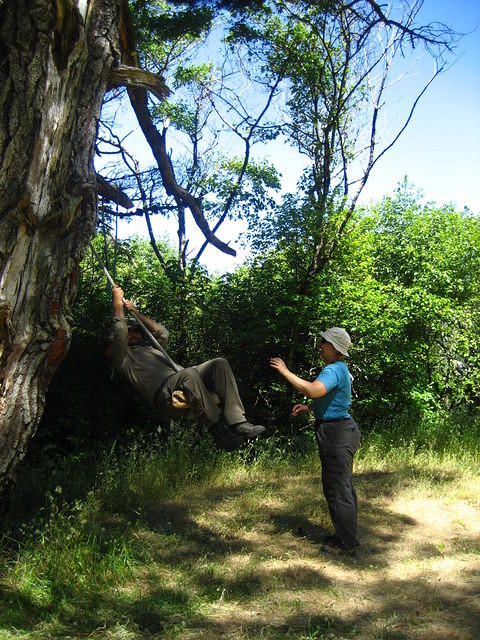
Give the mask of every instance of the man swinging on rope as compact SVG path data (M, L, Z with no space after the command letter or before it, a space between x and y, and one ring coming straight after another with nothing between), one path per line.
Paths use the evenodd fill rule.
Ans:
M176 364L162 349L166 348L169 332L164 326L138 312L133 302L124 299L124 292L120 287L115 285L112 290L113 294L113 337L111 352L114 365L149 402L153 406L169 417L178 418L190 409L206 422L217 446L228 451L236 449L249 439L255 438L266 430L264 426L251 424L246 420L244 408L238 392L237 384L229 363L224 358L216 358L192 367L184 368ZM124 307L137 317L158 342L162 350L145 343L139 323L134 320L125 321ZM176 400L181 390L180 401Z

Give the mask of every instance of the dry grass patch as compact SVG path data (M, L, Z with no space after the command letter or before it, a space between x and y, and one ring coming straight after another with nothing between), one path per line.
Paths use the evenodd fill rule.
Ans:
M480 538L479 475L448 466L371 469L357 468L362 546L357 559L326 551L320 541L330 528L327 510L322 496L318 463L310 471L276 474L258 470L241 474L213 487L192 488L172 502L156 505L148 515L149 528L144 535L155 565L172 566L172 575L184 585L186 592L203 603L200 614L184 617L167 632L174 638L265 638L395 640L477 640L480 636Z

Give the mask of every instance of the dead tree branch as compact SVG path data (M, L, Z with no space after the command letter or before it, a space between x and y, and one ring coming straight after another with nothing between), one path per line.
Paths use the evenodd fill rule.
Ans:
M113 202L126 209L130 209L134 207L133 203L126 193L122 191L119 187L114 184L107 181L104 177L97 173L96 174L97 193L107 200Z
M137 87L142 88L151 92L160 100L164 100L168 96L170 92L164 81L163 77L152 73L146 70L141 69L124 65L119 66L111 70L109 80L109 89L120 86L131 87Z

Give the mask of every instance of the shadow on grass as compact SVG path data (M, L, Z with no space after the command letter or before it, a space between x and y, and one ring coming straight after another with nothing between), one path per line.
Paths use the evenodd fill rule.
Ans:
M360 499L362 534L368 543L357 559L333 555L323 556L321 545L328 523L319 476L303 476L263 481L263 491L282 498L275 504L258 499L248 504L248 497L257 489L246 481L234 487L198 489L176 500L163 501L144 509L141 525L131 533L150 560L136 567L131 577L120 584L98 584L89 587L74 575L70 583L57 581L49 606L41 604L5 582L0 588L0 627L11 631L12 639L19 631L37 640L72 637L150 639L163 637L216 639L221 638L307 639L333 637L387 640L405 640L416 636L441 640L477 640L480 635L480 569L471 567L466 585L395 578L381 569L389 566L389 551L404 538L406 529L417 525L412 517L392 512L376 503L377 498L390 499L406 479L391 472L366 472L355 477ZM316 561L323 558L340 569L334 580ZM436 547L425 544L418 559L442 555ZM328 603L338 603L347 598L352 606L342 613ZM480 541L473 537L463 543L480 554ZM118 537L125 535L125 527L118 522ZM369 579L362 583L361 571L369 571ZM112 521L108 535L115 535L115 525ZM289 601L287 605L278 603L283 598ZM431 627L430 637L423 633Z
M370 583L363 588L362 598L367 598L372 604L367 610L357 611L352 601L352 612L342 616L326 606L322 599L322 591L332 588L329 582L316 582L313 574L300 582L303 589L309 585L320 595L315 604L301 592L296 602L296 613L284 613L273 608L269 611L263 610L262 599L269 593L258 574L256 583L249 578L247 586L240 580L234 585L226 583L225 614L211 616L201 611L196 597L181 588L173 589L158 586L153 578L143 584L142 593L107 595L101 592L93 593L78 591L65 602L52 608L37 607L13 590L0 590L0 597L19 607L16 617L0 615L2 629L12 628L12 637L30 632L34 638L79 638L88 636L94 638L129 637L144 640L165 637L238 638L288 639L334 637L353 639L375 638L379 640L401 640L419 637L441 640L467 639L476 640L480 633L480 622L473 584L467 590L451 584L436 585L422 584L408 580L381 580ZM336 581L335 589L341 591L349 582L345 579ZM241 598L240 607L233 611L229 608L230 602ZM429 618L425 619L426 608ZM430 616L434 609L434 619Z
M44 619L49 613L49 607L39 605L34 603L31 598L17 590L3 585L0 581L0 629L14 628L20 631L30 631L37 621Z
M318 545L322 544L326 536L331 532L326 528L311 522L308 518L296 515L285 513L271 514L271 520L274 525L276 532L290 533L295 536L306 539L312 543Z
M404 489L410 486L415 486L420 481L426 481L430 484L436 486L445 486L457 480L460 476L460 471L416 467L413 469L408 466L396 468L395 472L391 471L371 471L356 473L354 476L355 485L361 489L365 498L372 499L377 497L390 498L400 489Z
M121 627L127 632L136 633L141 638L149 638L161 632L171 624L172 617L195 618L199 602L183 588L170 588L151 585L148 591L139 595L124 595L120 593L84 590L77 588L69 592L68 585L63 585L61 600L47 607L36 606L26 597L17 590L1 588L0 593L0 630L12 630L12 638L17 637L18 631L36 638L72 638L92 636L116 627Z

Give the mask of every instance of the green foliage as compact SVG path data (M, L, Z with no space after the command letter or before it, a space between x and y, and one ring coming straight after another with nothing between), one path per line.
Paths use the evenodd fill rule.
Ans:
M180 66L176 68L174 73L175 83L175 87L177 88L191 84L207 83L211 78L214 68L213 63L202 63L200 64L191 64L184 66Z
M186 41L191 41L198 38L211 27L213 16L213 9L205 5L200 5L190 8L172 6L172 3L162 0L130 0L131 13L135 16L138 43L142 51L144 47L154 45L162 47L173 42Z
M273 165L263 161L249 161L244 170L244 177L239 186L233 187L237 183L237 178L243 170L243 158L218 158L216 169L206 181L206 187L211 196L204 203L205 210L210 216L221 214L225 203L231 196L234 202L230 215L231 219L248 219L250 228L254 228L260 216L272 213L275 207L275 201L272 192L278 192L281 186L278 173Z
M374 273L377 292L383 297L382 318L389 314L391 326L387 336L390 346L388 356L384 360L390 372L387 390L390 397L394 388L404 387L404 393L396 395L398 399L396 410L408 399L407 403L436 413L437 402L446 409L452 409L466 403L476 405L475 397L478 393L477 360L478 344L476 335L470 329L478 320L480 226L477 218L467 213L458 213L448 206L440 209L428 204L421 209L407 190L401 190L395 199L387 198L373 215L377 216L371 242L374 248ZM370 345L382 336L368 335ZM378 362L378 354L372 355Z
M308 241L309 207L287 197L278 234L251 263L226 276L213 278L199 268L181 271L167 246L161 249L170 258L167 275L160 269L147 242L137 239L118 244L115 270L127 296L136 299L141 308L170 328L170 352L177 361L188 366L213 357L225 356L233 367L249 418L267 425L270 435L276 434L288 449L305 447L304 423L289 418L291 404L303 400L269 368L269 356L282 355L292 370L304 378L313 379L322 367L316 342L319 331L330 325L343 326L352 334L353 346L349 365L354 378L353 412L364 431L390 429L393 420L404 425L406 438L437 432L437 426L477 420L480 382L478 323L480 262L478 218L467 212L460 213L447 206L422 205L406 184L371 210L358 211L343 241L305 295L301 290L312 256ZM110 296L102 271L88 257L85 262L77 308L72 357L67 359L51 389L40 444L48 442L48 434L67 448L80 446L82 439L124 438L134 424L136 434L154 431L163 420L145 407L117 375L111 382L108 362L102 352L110 321ZM109 245L108 258L113 271L114 247ZM444 431L451 440L453 426ZM102 239L95 239L99 251Z
M393 416L400 415L416 424L433 425L447 412L466 409L474 415L478 408L478 336L474 328L478 322L479 220L467 212L458 213L449 207L420 206L407 187L400 189L394 198L388 198L372 211L359 212L355 223L323 271L317 276L308 296L299 293L311 256L308 250L306 207L294 208L293 200L288 201L290 217L284 218L276 251L263 253L249 266L219 281L209 305L222 338L221 350L229 353L241 371L247 373L247 392L265 421L273 423L287 423L288 403L303 400L273 376L268 367L268 356L278 354L301 376L311 378L321 366L313 341L321 329L332 325L345 326L352 335L354 345L350 365L354 378L354 413L365 428L390 422Z

